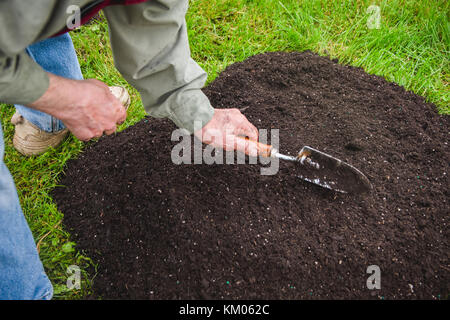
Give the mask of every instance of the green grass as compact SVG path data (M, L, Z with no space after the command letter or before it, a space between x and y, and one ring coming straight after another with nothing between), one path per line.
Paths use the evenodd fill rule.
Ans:
M269 51L298 51L309 50L338 59L342 63L364 68L369 73L382 76L388 80L397 83L435 103L440 113L449 115L449 32L449 2L444 0L387 0L383 1L287 0L192 0L187 17L192 56L209 74L208 82L212 81L225 67L235 62L242 61L253 55ZM3 105L0 110L5 136L6 152L5 161L14 177L23 209L39 248L41 258L47 272L55 287L55 298L68 299L83 298L89 291L92 278L96 272L86 272L97 266L83 253L76 250L69 234L61 223L63 215L58 211L48 193L55 187L67 160L82 152L84 144L72 137L66 140L63 145L39 157L26 158L19 155L12 147L13 126L8 122L15 109ZM120 130L139 121L145 114L137 92L124 81L114 67L108 41L107 26L105 21L84 27L71 33L85 78L96 78L110 85L119 84L126 85L133 97L127 121L120 126ZM69 265L78 265L83 269L81 290L66 290L67 277L66 270ZM378 5L380 9L380 29L369 29L367 23L373 13L367 12L369 5Z

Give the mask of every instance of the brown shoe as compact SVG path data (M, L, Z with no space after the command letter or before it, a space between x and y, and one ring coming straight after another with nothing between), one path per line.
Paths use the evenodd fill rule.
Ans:
M55 147L59 145L70 131L68 129L64 129L57 132L46 132L27 120L16 111L10 121L15 125L15 130L13 138L13 145L17 151L26 156L30 156L42 154L50 147Z
M55 148L60 144L69 133L69 129L64 129L57 132L46 132L27 120L16 111L10 121L15 125L15 130L13 138L13 145L17 151L26 156L39 155L45 152L51 147ZM117 86L109 87L111 92L124 106L127 110L130 104L130 96L125 88Z

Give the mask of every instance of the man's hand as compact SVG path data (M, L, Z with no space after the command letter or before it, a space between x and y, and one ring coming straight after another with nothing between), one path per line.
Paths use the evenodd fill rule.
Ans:
M48 90L36 101L29 105L29 107L42 111L55 117L63 121L66 127L79 139L84 141L107 134L112 134L117 130L116 125L125 121L127 115L124 106L114 96L110 91L107 85L100 81L94 79L84 80L72 80L57 76L49 73L50 84Z
M209 144L227 151L237 150L245 153L251 156L258 156L258 150L257 146L254 142L247 140L241 138L243 137L247 137L251 140L258 141L258 131L256 127L250 123L244 115L237 109L215 109L214 116L202 129L195 132L194 135L204 143Z

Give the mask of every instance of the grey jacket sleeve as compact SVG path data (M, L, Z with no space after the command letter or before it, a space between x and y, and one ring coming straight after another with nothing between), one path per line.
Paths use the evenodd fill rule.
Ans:
M47 0L39 3L35 2L13 1L0 1L0 102L7 103L28 104L36 100L43 95L49 85L49 80L47 75L41 67L31 59L25 51L26 47L35 40L48 19L54 1Z
M146 111L153 117L171 119L178 127L187 129L191 133L205 125L212 118L214 111L208 99L201 90L205 83L207 75L196 62L191 59L186 26L185 17L188 6L188 0L153 0L142 4L127 6L113 6L103 9L109 25L112 49L116 66L127 81L139 91Z
M47 73L36 63L31 59L25 51L15 55L7 55L0 50L0 103L27 105L35 101L43 95L48 88L49 84L49 79Z

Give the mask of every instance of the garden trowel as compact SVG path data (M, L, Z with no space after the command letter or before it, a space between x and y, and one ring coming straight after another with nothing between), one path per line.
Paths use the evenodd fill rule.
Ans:
M360 171L351 165L328 154L312 148L308 146L304 146L300 151L297 156L291 156L282 154L272 146L251 140L247 138L243 138L248 143L253 143L257 145L258 155L265 157L272 157L290 161L299 165L294 170L299 177L304 180L317 185L343 193L363 193L371 190L372 186L367 177Z

